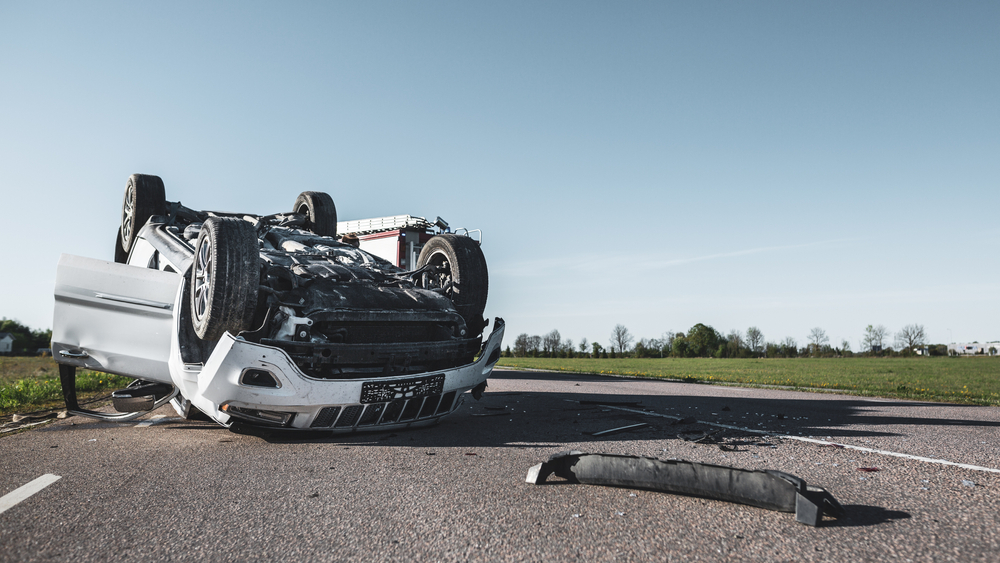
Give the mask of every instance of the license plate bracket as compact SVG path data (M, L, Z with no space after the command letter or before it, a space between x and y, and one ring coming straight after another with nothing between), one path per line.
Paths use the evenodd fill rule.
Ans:
M445 379L444 373L435 375L404 380L388 381L369 381L363 383L360 401L363 404L386 402L399 399L407 399L418 398L442 393Z

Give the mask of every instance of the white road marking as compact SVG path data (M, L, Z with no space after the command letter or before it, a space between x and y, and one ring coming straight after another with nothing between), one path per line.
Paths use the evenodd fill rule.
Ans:
M697 423L722 428L744 431L784 439L798 440L805 442L838 447L860 451L942 465L951 466L977 471L996 473L1000 474L1000 469L991 468L914 455L847 444L842 444L829 441L772 432L699 420ZM602 405L604 407L639 414L677 420L681 420L681 417L616 406Z
M37 493L61 478L60 476L49 474L45 474L0 498L0 514Z
M135 425L136 428L147 427L162 421L167 417L164 415L156 415Z

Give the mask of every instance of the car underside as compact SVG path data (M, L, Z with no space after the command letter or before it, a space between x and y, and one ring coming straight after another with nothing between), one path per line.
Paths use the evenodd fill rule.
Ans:
M163 402L168 396L183 415L193 405L224 425L236 420L301 428L328 419L335 406L338 414L329 426L353 431L359 425L343 423L348 405L370 411L364 399L387 398L375 424L411 424L422 417L430 421L457 408L456 396L469 389L480 390L498 357L504 324L498 319L485 346L482 334L488 323L483 317L488 287L486 263L478 242L465 235L438 232L424 244L414 268L405 269L362 249L337 230L336 210L331 197L321 192L302 192L290 212L264 216L194 210L165 199L162 181L156 176L132 175L127 186L113 264L64 255L57 274L53 351L66 369L81 367L125 375L147 384L162 383L157 391L122 391L116 405L127 417ZM475 364L475 381L465 389L456 388L448 406L443 405L451 379L465 387L472 380L457 373ZM211 396L207 384L227 380L221 395ZM352 383L347 397L334 392L333 382ZM260 415L273 402L281 416ZM279 351L284 367L275 369L275 350ZM231 374L219 380L216 372L224 367ZM72 394L63 380L68 403L76 401ZM400 412L387 419L390 404ZM383 379L382 394L371 390ZM428 406L428 397L438 397L435 406Z

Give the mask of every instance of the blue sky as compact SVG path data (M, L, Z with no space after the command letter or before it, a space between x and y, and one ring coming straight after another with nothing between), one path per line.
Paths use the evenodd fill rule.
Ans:
M134 171L162 176L169 198L193 207L264 213L287 210L300 190L328 191L344 219L400 214L444 217L453 225L482 229L492 284L487 314L505 317L511 337L558 329L565 338L606 341L616 322L647 338L705 323L723 331L759 326L770 341L792 336L803 344L811 328L823 327L835 344L847 338L855 349L867 324L924 324L933 342L1000 339L1000 185L1000 4L911 2L290 2L53 3L0 0L0 217L5 235L0 251L0 315L38 327L51 327L53 274L60 252L111 259L125 180Z

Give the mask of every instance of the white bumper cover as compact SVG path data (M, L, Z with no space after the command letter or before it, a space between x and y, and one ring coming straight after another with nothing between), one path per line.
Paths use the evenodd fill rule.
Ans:
M238 339L226 333L218 343L204 367L181 364L179 354L171 354L170 366L171 378L183 397L196 407L221 424L228 426L237 421L255 425L304 430L351 432L362 430L381 430L430 424L455 410L461 402L461 395L485 382L499 358L504 328L503 320L498 318L477 362L451 369L399 376L338 380L324 380L312 378L303 373L283 350ZM268 373L277 383L276 387L248 385L244 377L249 369ZM181 411L182 403L176 399L173 405Z

